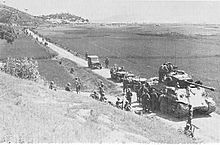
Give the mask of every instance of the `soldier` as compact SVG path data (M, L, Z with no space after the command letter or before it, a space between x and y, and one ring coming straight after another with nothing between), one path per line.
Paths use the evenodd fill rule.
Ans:
M137 98L137 100L140 104L140 98L139 91L141 88L141 82L138 82L138 83L135 89L136 94Z
M105 97L104 85L102 81L101 82L99 88L100 97L100 101L104 101L105 99L104 95Z
M151 91L150 95L151 101L151 110L153 111L158 110L159 106L159 103L158 98L159 100L157 93L156 93L154 88L152 88Z
M192 125L193 113L193 109L191 104L189 104L188 107L189 107L188 118L185 129L185 131L189 131L187 130L191 131L191 134L189 134L193 137L194 136L192 130Z
M99 100L99 96L97 92L95 90L92 95L91 95L93 99Z
M69 83L68 82L65 88L66 91L71 91L70 86L72 85Z
M119 98L117 98L116 105L117 108L119 108L123 109L123 100L122 100ZM121 106L120 107L120 105L121 105Z
M159 69L159 83L161 83L163 81L164 77L164 75L165 77L168 72L168 69L166 64L165 63L161 65Z
M74 68L71 68L70 71L71 74L75 73L74 72Z
M85 56L86 61L88 58L88 51L86 51Z
M77 94L79 94L81 89L81 84L79 78L76 77L75 80L75 85Z
M166 62L168 63L165 63L167 67L169 73L173 71L173 64L170 62Z
M128 88L126 94L126 98L129 102L130 105L131 103L131 101L132 93L130 88Z
M128 100L125 100L124 106L124 110L127 111L131 111L131 106Z
M143 112L146 112L146 109L149 113L150 109L150 94L149 96L148 92L143 92L142 98L142 102Z
M109 61L108 57L106 57L105 61L105 65L107 69L109 65Z
M149 89L146 87L149 85L146 85L146 83L144 84L142 84L142 86L140 90L141 95L145 93L143 92L149 92ZM147 83L147 84L148 84L148 83Z
M49 89L57 91L56 90L55 85L53 80L52 82L51 80L49 87Z
M123 92L127 92L127 87L128 81L126 77L124 75L123 84Z

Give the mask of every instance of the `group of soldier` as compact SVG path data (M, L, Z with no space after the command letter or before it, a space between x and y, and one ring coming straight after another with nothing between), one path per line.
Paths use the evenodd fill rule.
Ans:
M76 93L79 94L81 90L81 82L79 77L76 77L74 81ZM55 84L54 81L51 81L49 85L49 89L54 90L55 90L56 92L57 88ZM71 85L72 84L68 82L65 87L65 91L70 91L68 92L72 91Z
M165 79L163 78L166 77L168 73L172 72L173 70L177 68L177 67L170 62L165 62L167 63L162 64L159 69L159 82L161 82Z
M92 95L91 93L91 97L95 99L103 102L107 100L106 96L105 98L105 93L104 84L101 80L100 83L98 87L98 94L95 90L93 93Z

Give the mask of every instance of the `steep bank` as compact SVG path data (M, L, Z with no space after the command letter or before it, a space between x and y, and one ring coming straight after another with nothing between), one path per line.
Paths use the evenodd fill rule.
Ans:
M15 78L0 72L0 94L1 92L0 101L1 106L0 113L0 142L31 143L61 143L80 142L99 143L103 142L112 143L140 142L148 143L152 142L165 143L193 143L193 141L175 130L170 128L157 119L151 118L146 118L127 112L122 111L106 104L95 101L88 97L88 94L83 94L77 95L74 93L70 93L60 90L56 92L50 90L45 86L33 82Z

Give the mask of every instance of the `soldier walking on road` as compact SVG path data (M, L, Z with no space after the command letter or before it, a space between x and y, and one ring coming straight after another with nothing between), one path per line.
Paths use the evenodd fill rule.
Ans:
M130 105L131 103L131 101L132 93L130 88L128 88L126 94L126 98L129 102Z
M110 67L109 66L109 58L107 57L106 56L105 63L106 68Z

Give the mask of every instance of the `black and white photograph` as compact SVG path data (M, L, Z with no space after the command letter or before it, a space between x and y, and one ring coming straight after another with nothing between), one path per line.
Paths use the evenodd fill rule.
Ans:
M220 143L220 1L182 1L118 0L0 0L0 143L4 144L53 143L120 144L131 144L135 143L148 144L199 144Z

